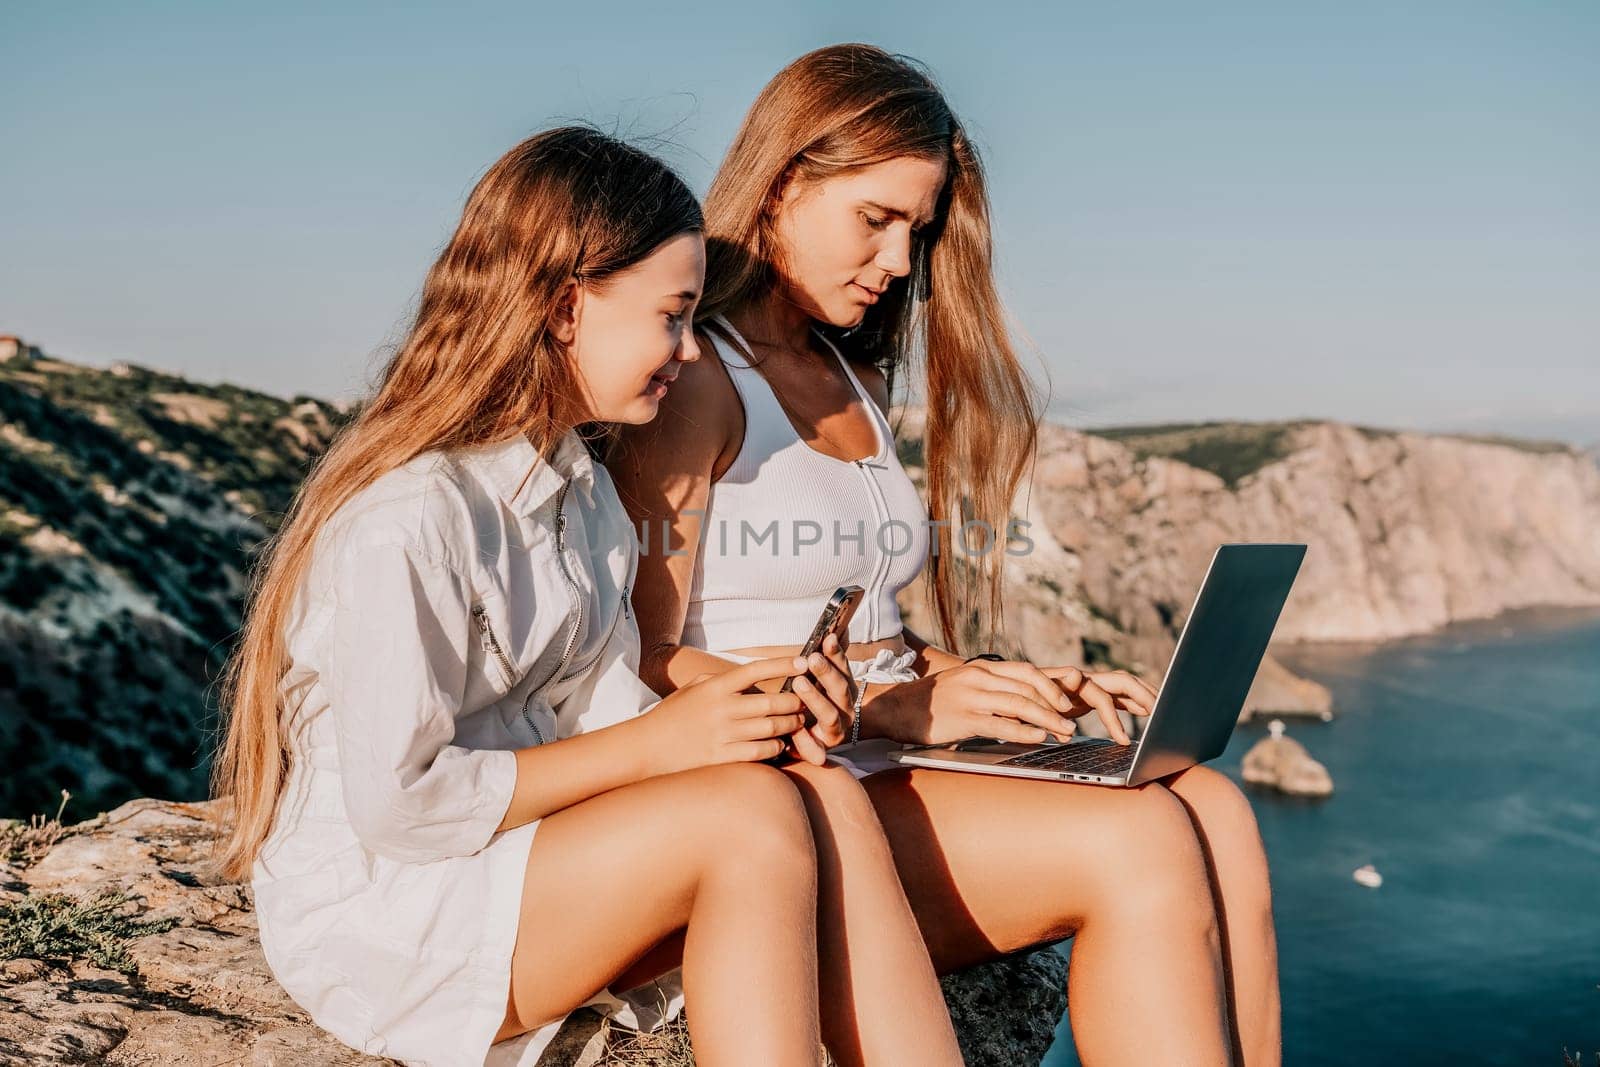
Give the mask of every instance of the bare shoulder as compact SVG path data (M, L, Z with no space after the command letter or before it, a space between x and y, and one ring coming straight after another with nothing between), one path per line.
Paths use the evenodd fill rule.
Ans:
M727 468L743 435L743 408L727 371L710 339L701 331L695 331L701 354L698 360L680 365L677 377L660 403L656 418L646 425L621 427L613 460L635 469L645 465L658 466L661 459L672 456L673 466L709 469L714 479ZM611 461L614 474L619 464Z

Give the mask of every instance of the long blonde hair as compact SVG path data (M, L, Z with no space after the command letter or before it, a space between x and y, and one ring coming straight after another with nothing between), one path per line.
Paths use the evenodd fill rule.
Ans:
M780 282L782 251L776 227L778 197L788 180L813 182L900 157L946 160L948 175L935 219L912 246L912 273L892 285L856 330L830 334L848 357L880 367L893 390L897 373L920 351L926 370L923 453L934 538L926 581L944 644L954 650L982 641L980 619L990 619L992 635L1004 633L1003 567L1013 496L1036 447L1039 400L1009 341L995 284L987 192L980 158L934 82L913 61L866 44L841 44L812 51L789 64L766 85L750 108L706 196L707 275L700 320L740 309ZM987 523L991 551L957 559L954 532L968 522Z
M283 628L310 563L317 532L351 496L423 452L473 447L525 433L543 456L550 454L570 417L578 390L564 350L547 329L562 286L572 277L593 288L645 258L665 240L702 229L701 208L686 185L658 159L595 130L572 126L542 132L517 145L490 167L469 196L458 227L427 275L413 325L384 370L376 393L314 467L255 568L241 640L222 678L223 739L212 763L212 795L229 801L218 806L222 832L214 861L223 878L245 881L271 828L290 767L290 753L281 734L282 683L289 665Z

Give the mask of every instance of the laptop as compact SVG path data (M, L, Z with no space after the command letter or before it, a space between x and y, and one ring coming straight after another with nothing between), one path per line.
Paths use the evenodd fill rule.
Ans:
M1218 757L1225 749L1305 553L1305 544L1222 544L1217 548L1180 637L1153 707L1138 738L1126 747L1108 739L1078 737L1063 743L1031 744L976 737L939 745L913 746L886 754L900 764L1005 776L1133 787Z

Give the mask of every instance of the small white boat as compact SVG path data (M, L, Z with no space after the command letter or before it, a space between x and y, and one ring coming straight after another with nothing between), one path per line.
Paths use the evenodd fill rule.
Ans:
M1383 882L1382 876L1373 865L1367 864L1355 869L1352 876L1357 883L1369 888L1379 888Z

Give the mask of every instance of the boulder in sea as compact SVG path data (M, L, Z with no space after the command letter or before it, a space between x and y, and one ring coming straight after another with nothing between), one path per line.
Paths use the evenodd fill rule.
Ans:
M345 1065L394 1063L356 1052L316 1026L276 983L261 953L250 887L216 880L208 864L214 835L212 804L138 799L85 822L63 827L0 821L0 1064L92 1062L198 1067L220 1063ZM967 1063L996 1067L1041 1061L1065 1008L1066 960L1043 947L964 971L941 980ZM682 1017L655 1033L637 1035L581 1008L540 1059L539 1067L623 1067L637 1063L692 1065Z
M1261 740L1245 754L1241 773L1246 782L1273 788L1290 795L1316 797L1323 797L1333 794L1333 782L1325 766L1310 756L1304 746L1286 736L1283 721L1274 719L1269 725L1270 736Z
M1355 869L1352 873L1352 877L1357 883L1370 888L1379 888L1383 883L1382 876L1373 865L1369 863Z

